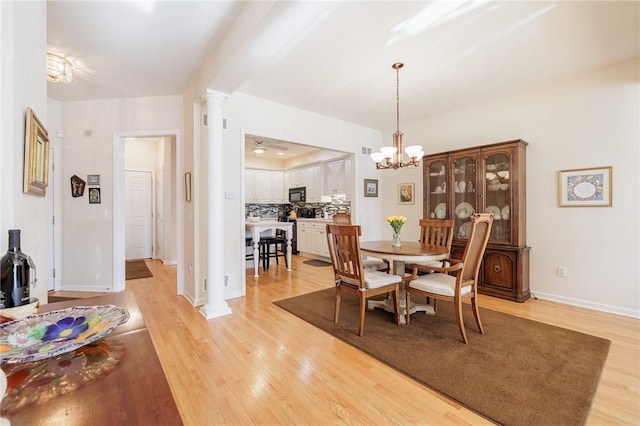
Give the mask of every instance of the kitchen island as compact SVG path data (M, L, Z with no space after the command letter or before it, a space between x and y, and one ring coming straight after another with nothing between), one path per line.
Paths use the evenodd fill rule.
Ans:
M287 243L287 250L286 254L287 258L287 270L291 272L291 241L293 237L293 222L282 222L275 220L251 221L247 220L245 226L247 231L251 232L253 247L254 277L259 277L259 245L261 233L262 232L271 230L274 234L277 229L285 231Z

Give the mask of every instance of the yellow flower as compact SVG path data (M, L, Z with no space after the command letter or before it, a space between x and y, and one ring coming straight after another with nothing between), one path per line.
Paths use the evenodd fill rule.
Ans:
M386 217L386 221L391 225L393 229L396 234L400 232L400 230L405 222L407 221L407 218L403 216L393 215Z

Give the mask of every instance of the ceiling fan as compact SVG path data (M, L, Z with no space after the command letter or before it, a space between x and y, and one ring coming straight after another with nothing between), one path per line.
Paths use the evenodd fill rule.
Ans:
M262 154L266 151L268 147L277 151L281 152L285 151L289 149L288 147L279 145L269 142L262 140L254 139L252 146L252 150L254 154L258 155Z

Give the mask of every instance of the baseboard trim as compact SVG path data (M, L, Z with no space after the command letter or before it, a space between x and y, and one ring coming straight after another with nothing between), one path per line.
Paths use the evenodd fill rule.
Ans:
M610 313L633 318L640 319L640 311L638 310L629 309L605 304L597 303L580 299L572 298L549 293L539 292L531 289L531 296L540 299L547 300L569 305Z

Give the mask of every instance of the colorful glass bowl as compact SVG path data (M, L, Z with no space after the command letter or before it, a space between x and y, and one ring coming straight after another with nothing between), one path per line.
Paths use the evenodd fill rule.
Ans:
M100 339L108 335L118 326L126 322L129 318L129 313L126 309L112 305L102 305L98 306L80 306L28 316L21 319L5 323L0 325L0 364L28 362L48 358L71 351Z

